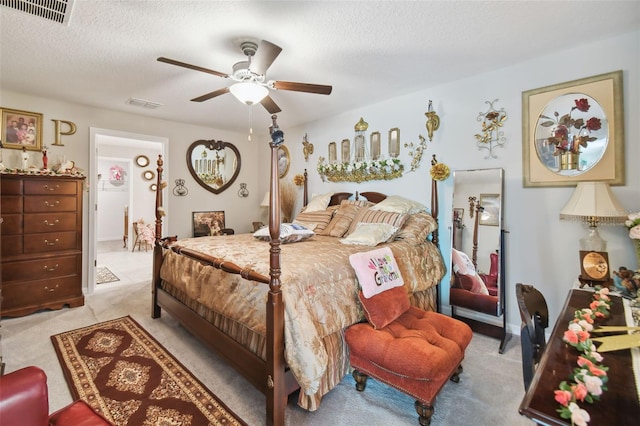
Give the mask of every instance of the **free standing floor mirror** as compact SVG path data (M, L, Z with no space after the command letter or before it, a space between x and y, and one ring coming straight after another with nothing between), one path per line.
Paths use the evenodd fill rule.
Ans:
M454 171L452 248L451 253L452 265L451 284L449 294L452 316L469 324L474 331L500 339L499 353L503 353L510 336L506 327L505 282L505 250L505 232L503 228L504 207L503 200L503 170L499 168Z

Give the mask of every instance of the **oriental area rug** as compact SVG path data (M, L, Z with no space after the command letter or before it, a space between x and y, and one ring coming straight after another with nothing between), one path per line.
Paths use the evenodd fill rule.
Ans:
M74 398L83 400L117 426L168 425L246 425L161 345L129 316L50 336Z

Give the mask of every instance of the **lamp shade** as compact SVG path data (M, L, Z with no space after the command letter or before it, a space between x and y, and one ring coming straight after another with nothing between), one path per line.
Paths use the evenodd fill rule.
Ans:
M239 100L244 103L248 105L252 105L261 101L268 94L268 90L266 87L250 82L244 82L240 83L236 83L229 88L230 92Z
M260 205L262 207L269 207L270 203L270 193L268 190L265 195Z
M560 219L584 222L594 226L598 224L615 224L624 223L627 217L626 211L620 204L615 197L607 183L601 182L579 182L576 187L570 199L560 213Z

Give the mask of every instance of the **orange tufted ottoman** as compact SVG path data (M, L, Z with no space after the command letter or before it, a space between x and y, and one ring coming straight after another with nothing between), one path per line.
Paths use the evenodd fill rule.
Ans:
M457 383L465 350L472 338L472 331L465 323L435 312L429 312L410 306L406 292L403 287L397 287L367 299L360 295L368 322L354 325L346 330L345 336L350 352L350 359L357 390L364 391L368 375L417 399L414 405L418 413L420 425L429 425L434 410L433 405L437 394L449 379Z

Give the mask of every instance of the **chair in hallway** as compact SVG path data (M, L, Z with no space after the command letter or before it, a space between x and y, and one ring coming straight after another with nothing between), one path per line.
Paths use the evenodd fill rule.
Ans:
M518 283L516 286L516 296L519 310L522 321L521 332L521 342L523 377L525 391L528 389L531 382L536 368L546 347L545 330L548 326L548 321L549 317L547 304L543 295L531 285Z
M152 247L155 239L154 232L152 228L151 224L147 224L141 219L133 223L134 237L135 237L134 242L132 246L132 253L137 246L139 252L143 246L146 251Z

